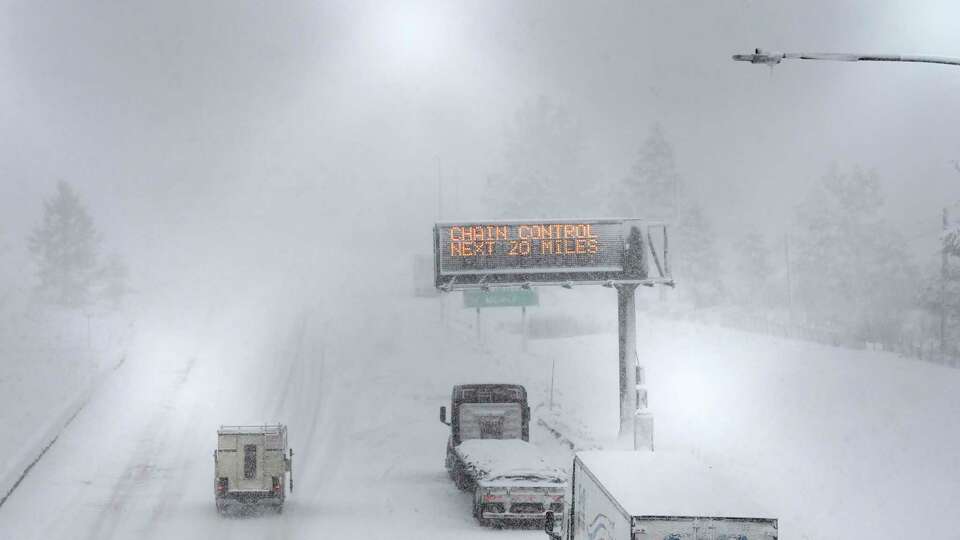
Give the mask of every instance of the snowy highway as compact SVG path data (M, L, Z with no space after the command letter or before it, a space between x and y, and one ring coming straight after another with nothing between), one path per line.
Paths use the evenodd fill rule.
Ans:
M485 315L488 350L481 351L469 326L473 313L448 296L445 328L437 301L383 288L369 290L335 287L322 298L262 291L191 309L169 308L144 314L126 362L103 379L90 401L0 509L0 538L30 539L305 538L543 538L542 531L485 529L471 517L471 496L456 489L442 466L448 429L438 421L438 406L448 405L452 384L476 381L515 382L528 387L534 416L531 439L563 466L571 454L540 426L552 358L557 358L557 410L549 417L565 424L568 434L603 444L616 430L616 335L607 333L532 341L530 354L519 354L517 338L502 327L517 317L511 310ZM827 539L864 532L879 538L889 533L933 535L951 522L951 502L960 496L960 463L948 445L927 446L930 440L951 440L959 434L958 371L884 353L843 349L643 316L640 322L641 360L648 370L659 451L684 453L734 473L740 483L777 513L784 538ZM285 422L289 427L295 485L283 513L239 518L218 516L214 506L212 453L219 424ZM612 296L600 290L546 295L547 313L581 311L581 319L608 325ZM883 490L863 490L864 478L883 470ZM918 518L904 521L901 511Z
M534 539L597 540L861 539L960 539L960 159L955 126L960 118L960 70L949 62L776 62L792 54L744 49L759 45L875 51L859 60L925 60L957 57L960 2L688 2L334 1L90 2L9 0L1 11L0 296L0 540ZM855 56L818 53L818 59L855 60Z
M118 538L490 538L532 538L544 534L534 530L504 531L480 528L470 515L470 495L456 491L442 465L448 429L437 421L437 407L448 402L451 384L473 373L483 376L484 364L471 362L472 347L437 333L438 313L434 302L401 298L398 292L394 306L368 319L322 319L321 312L278 313L265 319L261 303L211 310L193 320L166 316L168 324L143 337L127 363L107 378L81 413L0 510L0 538ZM295 488L283 513L240 518L218 516L213 504L212 455L219 423L280 422L289 424Z

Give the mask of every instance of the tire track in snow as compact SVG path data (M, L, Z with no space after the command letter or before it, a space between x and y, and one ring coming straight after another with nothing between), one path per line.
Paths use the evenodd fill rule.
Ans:
M161 403L159 411L152 417L146 428L141 432L146 434L140 440L128 465L113 488L111 496L107 504L100 512L87 535L89 540L103 540L112 538L120 520L125 516L123 512L129 501L140 502L131 495L151 479L157 470L154 464L165 446L165 437L159 436L163 426L174 409L175 404L197 360L197 356L190 356L186 366L174 380L173 389Z
M184 426L178 431L179 436L173 440L179 441L172 459L168 463L175 472L165 479L162 488L148 520L150 533L147 537L155 537L161 529L157 526L165 519L173 515L174 511L179 508L184 497L184 486L188 485L188 475L193 472L189 465L196 455L187 452L191 442L199 440L206 425L192 420L201 417L201 396L200 392L194 392L189 406L184 408L182 415L183 421L173 424ZM201 375L195 369L192 383ZM206 364L200 367L210 367Z

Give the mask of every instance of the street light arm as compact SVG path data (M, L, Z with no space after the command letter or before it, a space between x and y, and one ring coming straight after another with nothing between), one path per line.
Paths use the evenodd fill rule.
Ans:
M783 53L766 51L761 49L755 49L754 54L738 54L731 57L737 61L747 61L754 64L764 64L772 66L778 64L784 59L818 60L851 62L864 61L899 62L930 63L960 66L960 58L913 55L886 55L864 54L830 53Z
M808 60L817 60L840 61L848 62L861 61L898 62L929 63L952 65L960 65L960 58L914 55L887 55L865 54L825 53L790 53L784 55L784 58L794 58Z

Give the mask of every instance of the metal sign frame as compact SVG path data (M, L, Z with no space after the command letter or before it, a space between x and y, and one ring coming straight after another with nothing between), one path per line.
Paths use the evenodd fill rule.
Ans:
M435 287L446 292L462 289L518 286L523 287L557 285L569 288L575 285L596 284L611 287L624 284L651 286L658 284L674 286L670 265L667 226L662 222L625 218L602 218L595 219L509 220L492 220L445 222L436 223L434 227L434 259ZM445 268L441 251L445 246L440 231L449 231L456 227L518 227L531 225L548 226L618 226L622 244L613 257L623 262L617 265L589 266L559 265L552 267L546 265L524 268L519 265L496 268L472 269L453 269ZM516 239L501 238L510 242Z

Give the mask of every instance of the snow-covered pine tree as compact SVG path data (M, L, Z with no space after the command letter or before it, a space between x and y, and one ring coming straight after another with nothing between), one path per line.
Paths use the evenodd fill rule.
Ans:
M655 123L651 128L648 136L639 150L629 174L613 185L611 196L611 209L614 215L648 219L671 220L677 217L679 201L679 175L676 170L675 160L673 147L666 138L660 125Z
M47 300L66 307L80 307L91 303L91 289L97 277L97 264L100 239L91 217L73 188L64 181L59 181L55 195L45 201L42 222L33 230L28 239L29 250L37 266L37 291Z
M801 304L810 317L822 323L845 329L860 339L877 340L897 333L902 311L911 305L915 288L912 265L904 240L891 225L884 220L881 211L885 201L876 172L855 168L848 174L833 165L797 209L797 223L800 229L796 261L797 287Z
M671 247L673 251L674 275L680 285L679 289L692 300L694 306L698 308L713 305L721 300L724 293L722 277L722 266L715 232L699 204L691 204L682 211L674 228L676 241L671 241Z

